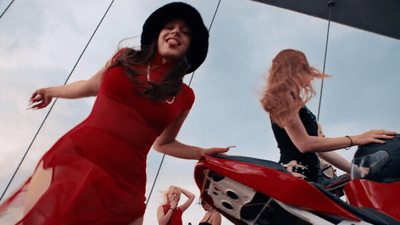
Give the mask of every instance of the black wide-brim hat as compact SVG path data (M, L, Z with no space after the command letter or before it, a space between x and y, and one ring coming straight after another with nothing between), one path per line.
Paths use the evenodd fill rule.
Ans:
M204 24L201 16L197 10L188 4L180 2L174 2L165 5L156 10L148 17L143 26L141 37L141 45L149 45L156 39L157 39L162 29L167 23L177 19L180 19L186 22L191 31L191 43L186 53L186 57L190 66L187 72L188 74L196 70L205 60L208 50L208 40L209 36L208 31Z

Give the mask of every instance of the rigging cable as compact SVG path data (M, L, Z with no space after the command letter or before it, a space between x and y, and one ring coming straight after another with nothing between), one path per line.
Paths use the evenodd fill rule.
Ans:
M325 74L325 69L327 54L328 47L329 33L330 29L331 15L332 7L334 6L334 2L333 1L329 1L328 3L329 11L328 21L326 37L325 48L323 65L323 69L322 73ZM318 108L317 117L317 121L319 121L322 98L322 94L324 81L324 78L322 78L321 81L320 94Z
M150 199L152 193L160 171L163 163L164 162L165 154L163 154L159 167L156 174L155 178L148 196L146 201L146 205L147 205ZM221 2L221 0L219 0L216 8L211 22L208 30L209 34L211 29L215 18ZM190 86L194 76L195 72L194 70L193 72L190 79L188 86Z
M32 140L24 154L19 163L17 167L7 185L5 189L0 197L0 201L1 201L9 187L20 167L29 151L40 131L48 117L52 110L58 98L57 97L50 107L45 117L39 127ZM106 16L114 2L114 0L112 0L100 21L91 36L75 64L64 83L64 85L66 84L75 70L82 57L92 40L95 34Z
M12 4L13 4L14 0L12 0L6 8L2 13L0 16L0 20L6 12Z

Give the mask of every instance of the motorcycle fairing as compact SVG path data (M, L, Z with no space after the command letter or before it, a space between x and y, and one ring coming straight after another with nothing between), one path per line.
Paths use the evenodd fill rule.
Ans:
M385 210L379 211L372 206L366 207L362 205L351 205L338 198L322 186L294 177L283 167L279 164L271 161L247 157L237 156L217 155L219 156L204 156L197 164L195 170L195 179L204 200L213 206L231 221L237 224L294 224L298 225L321 224L358 224L391 225L400 224L396 217L398 211L394 211L394 216L387 214ZM398 184L390 189L385 189L390 196L398 189ZM398 209L398 201L394 200L390 206ZM379 202L379 197L374 199ZM358 195L364 191L352 195ZM375 194L372 190L371 195Z
M350 204L359 207L364 207L371 208L375 209L392 217L400 221L400 182L388 183L380 183L372 181L360 179L356 179L351 181L346 185L344 189L347 197Z
M238 156L206 156L196 164L195 175L196 182L202 193L206 169L210 170L234 180L258 191L268 196L281 202L295 206L301 209L319 213L329 214L354 221L360 221L360 219L342 207L336 202L332 200L310 183L294 176L287 172L286 169L277 163L270 161ZM272 183L274 185L268 185Z

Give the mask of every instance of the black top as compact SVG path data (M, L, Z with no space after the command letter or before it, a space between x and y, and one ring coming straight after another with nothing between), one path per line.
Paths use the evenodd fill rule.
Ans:
M317 179L318 171L320 170L319 165L320 165L318 157L315 153L301 153L293 143L284 129L280 128L277 124L271 121L272 129L280 151L280 158L279 162L286 164L292 160L296 160L304 165L307 165L311 172L310 181L316 181ZM312 136L318 136L318 126L315 115L305 106L299 110L299 115L301 120L308 134Z
M199 223L199 225L210 225L212 224L208 223L208 220L211 218L212 214L211 212L211 214L205 222Z
M199 225L212 225L210 223L206 222L201 222L203 223L199 223Z

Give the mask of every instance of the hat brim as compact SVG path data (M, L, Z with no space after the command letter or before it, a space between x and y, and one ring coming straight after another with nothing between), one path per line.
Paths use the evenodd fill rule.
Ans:
M196 70L205 60L208 50L208 40L209 36L208 31L204 24L201 16L197 10L188 4L180 2L173 2L165 5L156 10L148 17L143 26L141 37L141 45L149 45L156 39L158 39L159 34L165 24L176 19L180 19L186 22L191 31L191 43L186 55L190 67L186 73L190 73Z

